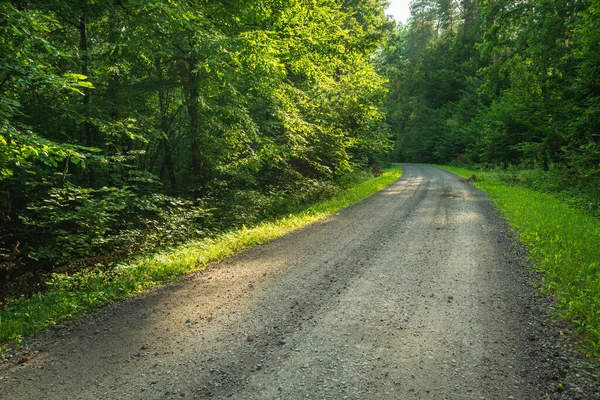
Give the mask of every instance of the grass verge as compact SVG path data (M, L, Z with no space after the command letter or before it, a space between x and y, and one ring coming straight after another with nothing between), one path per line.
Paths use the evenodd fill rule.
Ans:
M221 260L237 252L274 239L321 219L366 198L397 180L402 172L400 168L391 168L376 178L365 181L330 199L320 202L301 212L283 217L274 221L261 223L253 227L246 227L226 233L217 237L188 243L170 251L142 257L106 270L92 269L69 276L56 274L49 283L51 290L30 297L12 300L0 312L0 352L20 343L26 337L36 334L53 325L82 316L89 311L132 296L186 274L203 270L208 263Z
M582 341L583 347L595 356L600 356L600 220L585 211L571 207L565 201L548 194L517 186L508 185L493 173L443 166L442 168L465 178L476 175L477 179L473 184L488 194L520 236L521 241L526 245L538 270L542 273L545 293L553 295L558 301L559 315L573 322L584 335Z

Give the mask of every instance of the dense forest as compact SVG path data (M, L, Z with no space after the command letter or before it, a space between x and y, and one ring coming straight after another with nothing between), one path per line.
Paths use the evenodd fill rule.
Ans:
M128 0L34 0L0 2L0 297L34 289L31 279L52 272L102 265L129 254L278 215L334 192L349 174L372 167L392 145L382 109L386 88L371 59L382 45L389 25L383 0L222 0L150 1Z
M397 135L395 158L405 161L502 168L514 180L545 191L559 192L578 187L577 197L597 214L600 210L600 65L600 2L592 0L414 0L411 4L411 17L406 26L400 26L390 33L379 66L390 82L386 111L387 118Z
M48 273L100 267L124 257L292 212L315 200L329 196L362 171L378 171L385 161L455 164L502 169L515 181L551 191L577 190L579 202L600 213L600 29L600 3L596 0L413 0L408 24L397 23L385 16L386 0L30 0L0 2L0 299L41 289Z

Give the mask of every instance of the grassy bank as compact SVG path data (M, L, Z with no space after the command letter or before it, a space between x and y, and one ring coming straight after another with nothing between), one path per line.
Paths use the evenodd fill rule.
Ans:
M565 201L554 196L519 186L510 185L501 180L497 174L451 167L441 167L449 171L466 178L476 175L477 180L474 184L488 194L519 234L522 242L526 245L537 267L544 277L544 290L555 297L558 301L560 315L574 323L584 335L583 345L597 356L600 355L600 220L588 212L568 205Z
M0 350L19 343L23 338L38 333L48 327L83 315L89 311L142 292L158 285L175 279L185 274L200 271L210 262L221 260L239 251L271 240L323 218L366 198L397 180L401 174L401 168L392 168L376 178L368 180L346 190L338 196L318 203L300 213L286 216L271 222L267 222L233 231L214 238L189 243L167 252L142 257L109 269L92 269L69 276L63 275L55 275L50 283L51 290L30 297L10 301L4 309L0 311Z

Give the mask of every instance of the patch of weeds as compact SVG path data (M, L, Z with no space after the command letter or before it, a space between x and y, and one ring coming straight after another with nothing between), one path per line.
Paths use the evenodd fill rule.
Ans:
M495 172L474 171L462 168L448 167L440 167L467 179L474 174L478 177L473 184L485 192L499 208L514 229L519 233L521 241L525 244L536 266L544 277L544 293L553 295L557 299L560 316L571 321L583 335L583 346L596 356L600 356L600 219L581 209L572 206L562 199L545 193L520 186L508 184L504 178Z
M320 202L300 212L249 227L244 227L214 237L191 242L168 251L136 258L126 263L105 266L101 265L69 275L55 273L48 283L50 290L32 296L9 300L0 311L0 354L8 348L7 344L17 345L26 337L40 332L48 327L83 315L89 311L137 294L163 283L174 280L183 275L203 270L208 263L224 259L239 251L272 240L301 227L308 225L366 198L397 180L401 174L401 168L393 168L374 179L367 180L350 187L331 199Z

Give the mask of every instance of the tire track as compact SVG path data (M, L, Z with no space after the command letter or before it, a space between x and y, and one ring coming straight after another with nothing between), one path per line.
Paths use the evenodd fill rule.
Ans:
M543 399L545 383L529 354L532 325L528 323L535 297L519 252L506 233L506 226L482 194L453 175L428 167L405 165L402 179L374 196L320 222L233 257L184 280L95 315L80 324L47 336L36 345L40 355L23 365L8 364L0 370L0 399L89 399L106 398L159 399L203 398L269 399Z

